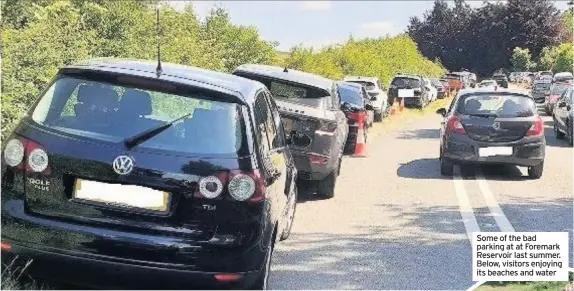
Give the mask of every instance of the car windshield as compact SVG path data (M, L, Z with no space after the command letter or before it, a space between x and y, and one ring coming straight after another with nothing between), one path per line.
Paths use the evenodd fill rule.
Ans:
M404 77L396 77L398 78L394 78L391 84L391 86L402 89L410 89L419 88L421 87L421 83L419 79Z
M372 82L368 81L353 80L349 80L346 82L349 82L361 84L365 86L367 90L372 90L376 89L376 84Z
M536 108L533 99L527 96L506 94L502 95L490 94L469 95L461 97L457 109L458 113L465 115L489 115L501 117L523 117L534 116Z
M338 91L341 98L341 102L346 102L359 106L363 106L363 101L359 91L358 88L354 88L350 86L340 85L339 86Z
M160 150L173 151L194 154L236 154L242 145L243 137L241 106L237 104L207 100L205 96L185 96L90 80L66 76L59 76L42 97L32 113L32 119L41 125L74 135L110 142L119 142L191 113L189 117L177 122L166 130L141 143L138 147Z

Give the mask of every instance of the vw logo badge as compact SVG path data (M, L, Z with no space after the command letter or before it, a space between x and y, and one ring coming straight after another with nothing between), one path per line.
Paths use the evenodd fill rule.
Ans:
M113 162L113 168L115 172L121 175L126 175L130 173L133 169L134 165L134 160L130 157L126 155L119 155L121 156L116 157Z
M492 127L496 130L500 129L500 123L498 122L494 122L492 125Z

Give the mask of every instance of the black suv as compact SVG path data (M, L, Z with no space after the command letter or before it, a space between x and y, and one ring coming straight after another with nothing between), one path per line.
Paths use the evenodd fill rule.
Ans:
M347 118L340 108L340 99L335 81L316 75L304 72L272 66L246 64L240 66L234 70L233 74L261 82L268 87L277 103L285 128L285 132L290 142L290 149L295 161L299 176L304 181L312 181L311 186L316 186L317 194L324 198L332 198L335 193L336 179L340 172L344 148L348 133Z
M297 194L294 180L297 174L286 146L283 129L274 100L263 84L231 75L178 65L163 64L163 73L157 74L154 63L134 60L94 59L63 68L4 144L2 164L2 259L5 264L33 258L28 270L36 277L86 286L112 288L165 289L209 286L266 288L274 242L289 237L294 216Z
M400 98L404 98L404 106L417 107L423 108L427 106L430 101L430 97L427 88L426 89L424 83L422 76L403 74L397 74L393 79L389 88L388 99L388 103L390 107L394 103L395 99L400 100Z

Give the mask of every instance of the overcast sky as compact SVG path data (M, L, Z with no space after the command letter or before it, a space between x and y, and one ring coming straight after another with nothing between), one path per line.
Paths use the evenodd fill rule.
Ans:
M411 16L422 16L425 11L432 8L434 1L427 1L170 1L171 5L179 9L187 3L193 3L195 10L202 19L215 4L227 9L233 22L238 24L255 26L259 31L263 39L276 41L280 43L278 50L288 51L292 46L299 44L319 48L326 45L345 41L351 33L355 38L376 37L387 35L395 35L405 30ZM567 0L556 0L556 6L562 10L567 9ZM473 7L479 7L483 5L483 1L466 1Z

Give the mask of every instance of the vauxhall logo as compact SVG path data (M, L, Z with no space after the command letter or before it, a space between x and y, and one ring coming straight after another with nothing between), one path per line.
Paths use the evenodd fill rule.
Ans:
M126 175L130 173L133 169L134 165L134 159L126 155L119 155L121 156L116 157L114 161L113 162L113 168L115 172L121 175Z

